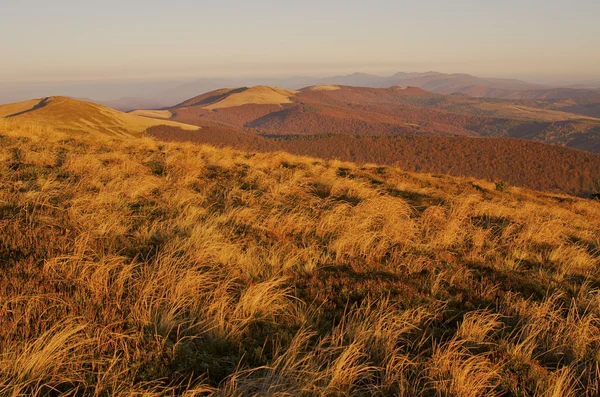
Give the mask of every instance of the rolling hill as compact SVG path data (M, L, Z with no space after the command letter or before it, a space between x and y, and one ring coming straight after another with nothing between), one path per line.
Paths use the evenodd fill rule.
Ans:
M14 104L0 105L0 117L15 123L27 123L40 125L58 130L83 132L91 134L98 133L116 135L125 135L129 136L140 135L145 132L148 128L159 125L164 125L181 128L187 130L197 130L198 127L168 120L159 120L155 118L143 117L133 114L123 113L94 103L56 96L22 102Z
M268 104L250 103L230 100L255 89L224 89L198 96L169 109L172 119L201 126L201 132L185 132L175 128L157 127L148 130L149 135L165 140L188 141L255 151L278 151L362 163L373 163L399 166L408 171L473 177L541 190L560 192L583 196L589 195L593 181L600 177L600 155L572 149L600 152L600 120L561 111L542 109L511 101L468 97L464 95L445 95L428 92L417 87L377 89L329 85L308 87L286 95ZM257 92L269 96L277 90L258 87ZM558 145L535 143L530 140Z
M356 73L344 76L312 77L303 76L286 78L270 77L194 78L158 80L112 80L93 82L75 81L71 82L23 84L19 83L0 83L0 104L59 94L75 98L88 98L97 103L122 111L129 111L137 109L154 109L168 107L199 94L213 91L224 87L261 86L276 86L291 90L295 90L314 85L339 85L381 88L415 86L431 91L444 94L461 93L472 96L511 99L543 99L547 100L564 99L581 99L600 96L600 86L597 81L570 85L542 85L513 79L485 78L464 74L451 74L435 72L415 73L405 73L401 72L390 76L378 76L362 73Z
M370 89L329 85L309 87L299 91L288 91L263 87L221 90L196 97L169 109L123 113L91 103L62 97L54 97L0 106L0 115L10 123L40 125L56 130L129 136L150 135L164 140L188 141L262 152L284 151L297 154L362 163L373 163L399 166L408 171L481 178L496 182L542 190L588 196L593 181L600 176L600 155L510 138L515 137L552 140L565 139L572 145L590 146L589 131L580 126L588 124L590 129L597 125L595 119L581 120L568 113L530 108L524 105L516 106L511 102L435 94L416 88ZM501 114L519 115L519 119L493 117ZM510 128L510 134L502 133L503 128Z
M584 115L589 117L600 118L600 92L597 96L581 98L571 98L560 100L547 100L523 101L522 103L528 106L536 107L546 109L550 109Z
M292 103L291 97L295 96L295 92L275 87L259 86L240 90L234 90L227 92L225 96L219 100L209 104L207 104L202 108L210 110L235 107L249 104L264 105L278 105L288 103Z
M229 128L245 129L268 136L330 134L395 135L405 134L504 137L523 138L596 152L600 150L600 119L550 108L544 108L536 103L494 99L475 98L460 94L442 95L414 87L403 88L397 87L383 89L327 85L309 87L296 91L284 91L274 88L262 87L219 90L200 95L168 109L172 114L171 119L185 123L201 126L218 125Z
M598 96L600 92L597 86L593 84L581 86L559 86L536 84L515 79L485 78L464 74L451 74L435 72L413 73L400 72L390 76L379 76L363 73L354 73L349 75L333 76L323 78L297 77L285 79L205 79L189 82L156 95L157 98L168 98L175 101L179 98L191 97L194 93L214 91L217 87L244 85L275 85L290 89L300 89L307 86L319 86L336 85L375 88L387 88L397 86L404 87L413 86L437 93L446 94L459 93L475 97L497 98L517 100L522 99L547 99L545 100L572 98L582 98Z

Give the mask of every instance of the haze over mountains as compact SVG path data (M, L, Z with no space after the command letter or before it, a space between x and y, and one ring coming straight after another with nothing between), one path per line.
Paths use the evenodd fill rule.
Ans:
M264 85L281 87L287 89L299 89L307 86L332 84L376 88L386 88L394 86L414 86L433 92L446 94L461 93L476 97L485 97L511 99L550 99L583 98L600 96L600 84L594 81L561 85L553 84L538 84L512 79L478 77L467 74L448 74L436 72L412 73L401 72L390 76L379 76L361 73L328 77L293 77L289 78L265 77L179 79L148 81L97 81L54 83L40 83L23 85L0 83L0 103L10 103L38 97L61 95L92 100L113 108L126 111L143 108L158 108L167 107L203 93L227 87L235 87Z

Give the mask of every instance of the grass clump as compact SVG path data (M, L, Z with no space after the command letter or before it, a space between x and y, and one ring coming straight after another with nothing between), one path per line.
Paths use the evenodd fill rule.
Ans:
M495 183L495 190L503 192L509 189L510 185L506 182L504 181L500 181Z

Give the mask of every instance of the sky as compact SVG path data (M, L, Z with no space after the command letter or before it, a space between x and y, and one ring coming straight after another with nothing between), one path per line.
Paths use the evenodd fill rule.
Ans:
M391 74L401 71L409 72L436 71L452 73L468 73L486 77L511 77L537 81L555 81L573 82L600 79L600 0L452 0L401 1L397 0L303 0L299 1L235 0L202 1L182 0L161 1L147 0L54 0L2 0L0 7L0 82L9 83L117 79L125 80L229 76L320 76L357 72Z

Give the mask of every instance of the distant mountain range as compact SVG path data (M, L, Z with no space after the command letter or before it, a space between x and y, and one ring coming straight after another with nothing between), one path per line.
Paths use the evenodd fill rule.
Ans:
M226 87L235 87L264 85L281 87L287 89L297 89L308 86L329 84L375 88L381 88L414 86L437 93L447 94L458 93L476 97L498 98L520 100L549 100L600 97L600 85L597 81L569 86L546 85L511 79L485 78L464 74L448 74L436 72L412 73L401 72L390 76L379 76L362 73L322 78L310 77L272 78L249 77L245 78L210 78L164 81L132 82L86 82L76 83L34 84L24 87L0 85L0 103L14 102L43 96L61 95L79 98L90 98L96 102L119 110L126 111L143 108L165 108L197 95Z
M447 74L435 72L427 72L425 73L398 73L392 76L384 77L358 73L350 75L322 79L317 84L334 84L378 88L386 88L396 86L413 86L437 93L445 94L460 93L475 97L481 97L511 99L555 99L589 97L600 94L597 90L580 88L562 87L556 87L531 83L513 79L487 78L478 77L466 74Z
M225 87L234 87L260 85L276 86L288 89L299 89L306 86L335 85L374 88L387 88L397 86L404 87L413 86L436 93L446 94L459 93L474 97L480 97L523 100L546 99L558 99L600 97L600 89L588 88L559 87L548 85L535 84L513 79L483 78L465 74L447 74L435 72L417 73L401 73L385 77L361 73L323 78L297 77L286 79L250 79L251 83L237 84L240 80L224 80L202 79L173 88L162 93L158 98L164 98L164 103L169 99L172 104L202 93Z

